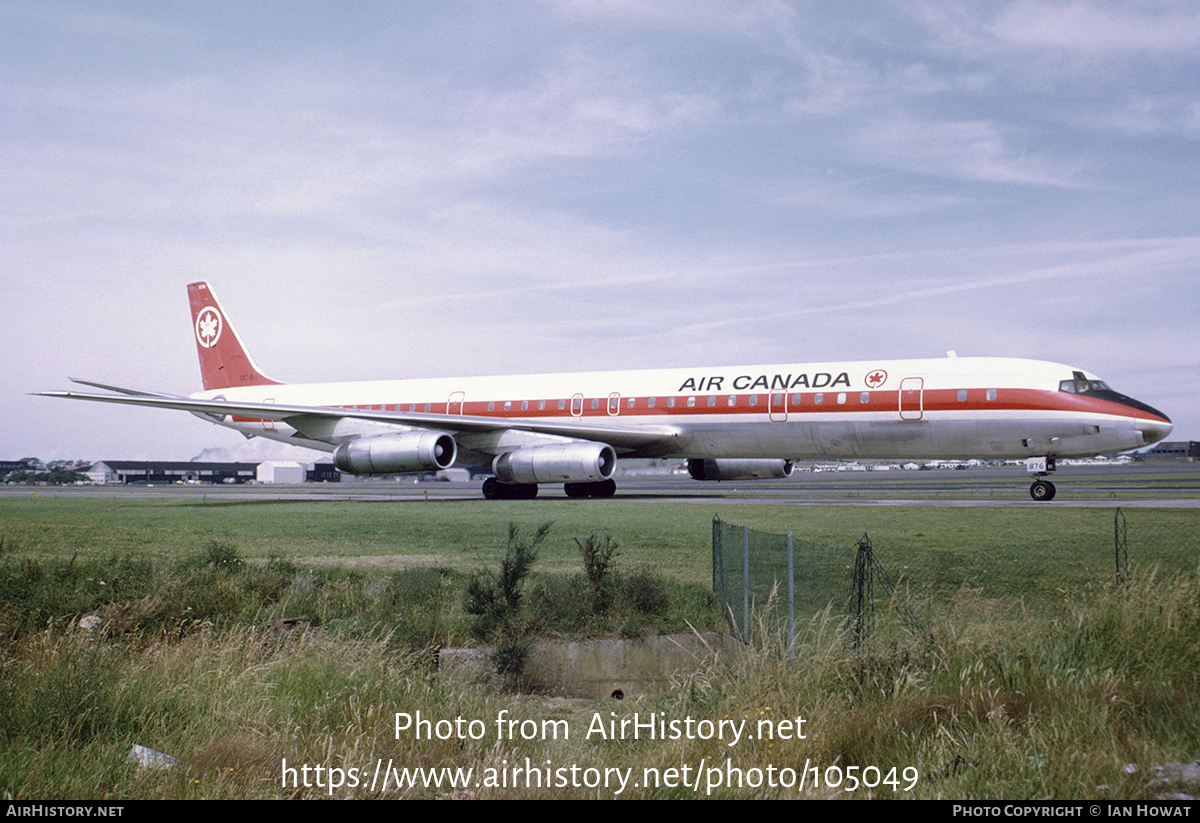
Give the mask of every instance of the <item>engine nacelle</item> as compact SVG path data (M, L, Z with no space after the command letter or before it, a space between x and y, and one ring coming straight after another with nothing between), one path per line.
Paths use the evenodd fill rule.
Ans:
M497 456L493 462L493 472L501 482L523 484L565 482L595 482L609 480L615 471L616 455L612 447L602 443L580 442L557 445L548 445L523 448Z
M447 433L431 431L415 431L402 433L366 436L342 443L334 452L334 466L342 472L360 475L432 471L448 468L456 461L457 446L453 437Z
M687 463L689 474L693 479L718 481L727 480L785 478L792 474L793 462L780 459L689 459Z

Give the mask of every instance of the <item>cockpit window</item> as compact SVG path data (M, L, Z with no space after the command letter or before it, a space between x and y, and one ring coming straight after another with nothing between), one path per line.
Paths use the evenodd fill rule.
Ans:
M1077 394L1085 394L1090 392L1107 391L1112 391L1103 380L1090 380L1081 372L1077 371L1073 373L1073 379L1060 381L1059 390L1065 392Z

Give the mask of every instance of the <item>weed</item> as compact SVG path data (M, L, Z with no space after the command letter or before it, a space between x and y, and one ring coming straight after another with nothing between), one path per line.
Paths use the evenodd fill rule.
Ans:
M523 670L532 644L532 628L522 607L525 594L525 583L537 558L537 547L545 538L552 524L548 522L539 526L532 538L525 540L516 524L510 522L506 553L501 562L498 575L494 577L485 572L474 575L466 588L464 607L467 613L476 617L471 630L478 641L495 644L496 650L493 661L499 673L510 686L518 681Z
M197 565L231 573L241 571L244 565L243 559L235 546L229 543L211 540L195 561Z
M663 578L646 567L639 567L632 572L620 577L619 594L625 605L627 611L642 615L660 616L666 613L669 607L669 600Z
M265 568L267 572L284 578L292 577L300 571L300 567L292 561L281 555L276 553L272 553L269 558Z
M594 533L583 540L575 537L575 542L582 556L592 613L598 616L606 616L611 608L614 596L613 573L619 545L606 534L602 543Z

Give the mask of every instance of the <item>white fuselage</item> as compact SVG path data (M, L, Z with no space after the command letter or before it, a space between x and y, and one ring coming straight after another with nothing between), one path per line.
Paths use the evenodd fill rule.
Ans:
M1087 456L1135 449L1165 438L1171 421L1141 404L1114 401L1115 393L1092 396L1061 391L1061 384L1082 372L1062 364L1007 358L948 358L933 360L907 360L451 378L439 378L324 384L282 384L231 388L196 393L193 398L437 416L416 428L451 430L459 444L459 463L485 463L506 450L570 440L569 434L537 431L538 424L576 424L591 433L583 439L609 441L621 456L707 458L1010 459L1034 455ZM351 438L413 429L405 423L348 417L303 426L303 432L283 421L230 416L220 423L243 432L328 451ZM495 420L493 431L455 430L454 418ZM663 432L660 438L622 438L638 428Z

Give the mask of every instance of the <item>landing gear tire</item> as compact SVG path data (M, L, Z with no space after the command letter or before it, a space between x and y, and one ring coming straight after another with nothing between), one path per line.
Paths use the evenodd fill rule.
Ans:
M564 491L567 497L580 498L586 497L601 498L611 497L615 494L616 484L613 479L603 481L587 483L564 483Z
M1033 500L1041 502L1051 501L1055 496L1056 492L1054 484L1048 481L1037 480L1030 486L1030 494Z
M591 492L591 496L599 498L608 498L614 496L616 489L616 484L614 480L609 479L591 485L594 487Z
M503 484L493 477L484 481L482 491L484 498L490 500L508 499L507 487Z
M483 488L483 495L487 500L515 499L534 499L538 492L538 484L506 484L493 477L484 481Z
M531 484L514 484L507 487L509 499L533 499L537 496L538 490L538 486L535 482Z

